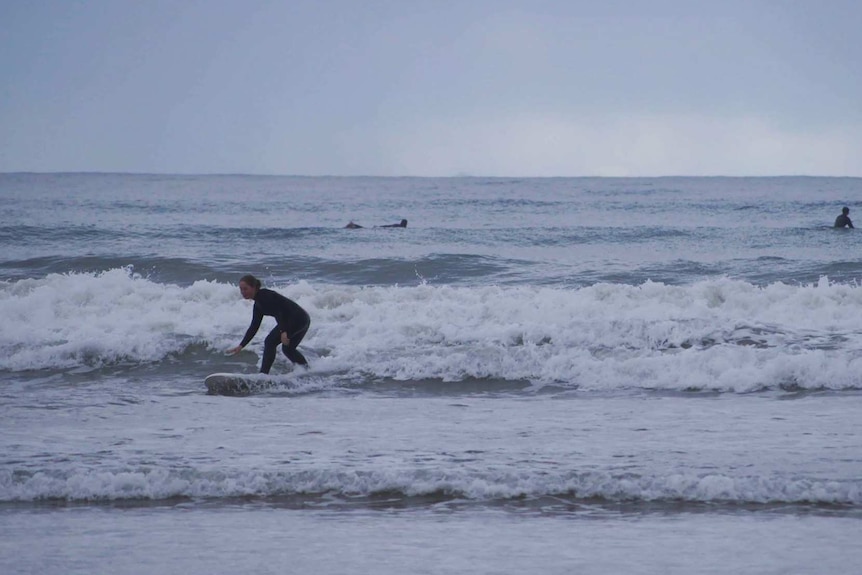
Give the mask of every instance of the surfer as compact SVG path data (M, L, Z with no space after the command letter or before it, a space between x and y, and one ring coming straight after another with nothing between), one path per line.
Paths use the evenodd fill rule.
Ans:
M407 228L407 219L402 219L399 223L393 224L384 225L376 226L374 227L389 228ZM362 229L364 227L351 221L345 226L345 229Z
M848 215L850 211L848 207L842 207L842 213L836 219L834 225L835 228L843 228L847 227L850 228L854 228L853 224Z
M292 363L308 366L307 360L296 348L306 334L310 324L310 318L307 312L295 302L270 289L262 288L261 281L251 275L244 275L239 282L239 288L243 298L254 300L252 321L240 345L227 351L230 356L238 353L251 341L257 332L264 316L273 316L278 323L265 339L263 356L259 372L268 374L275 359L276 349L280 343L284 354Z
M406 219L402 219L399 223L395 224L383 225L379 227L392 228L397 227L406 228L407 226L407 221Z

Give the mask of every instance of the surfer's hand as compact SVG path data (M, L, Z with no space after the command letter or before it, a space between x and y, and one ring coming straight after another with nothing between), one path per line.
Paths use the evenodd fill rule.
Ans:
M281 341L283 345L289 345L290 340L287 334L288 333L282 332L281 335Z
M242 347L238 346L225 351L226 355L234 355L238 353L242 350Z

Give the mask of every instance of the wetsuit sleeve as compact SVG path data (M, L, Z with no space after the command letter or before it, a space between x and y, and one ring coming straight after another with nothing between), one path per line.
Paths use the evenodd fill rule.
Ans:
M263 318L263 314L258 305L255 303L253 310L253 315L251 323L246 333L241 342L239 347L245 347L256 334L261 324Z
M850 228L854 228L852 221L848 218L847 219L847 223L849 227Z

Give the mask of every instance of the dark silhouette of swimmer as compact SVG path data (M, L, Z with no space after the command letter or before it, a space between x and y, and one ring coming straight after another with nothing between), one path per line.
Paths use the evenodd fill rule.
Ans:
M850 228L854 228L853 224L848 215L850 211L848 207L843 207L842 214L837 217L834 224L834 228L843 228L847 227Z
M407 219L402 219L399 223L386 225L376 226L374 227L391 228L397 228L395 227L406 228L407 226ZM361 229L364 227L351 221L345 226L345 229Z

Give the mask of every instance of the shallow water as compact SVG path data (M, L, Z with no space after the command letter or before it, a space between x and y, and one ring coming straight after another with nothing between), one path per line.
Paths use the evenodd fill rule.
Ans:
M192 574L242 572L269 573L460 573L671 573L853 573L862 558L858 544L858 519L776 513L597 513L544 515L540 512L482 509L469 512L433 509L333 511L277 508L242 503L210 509L185 509L182 505L131 509L76 507L3 514L0 567L6 572L142 574L164 569ZM8 533L42 544L12 548Z

